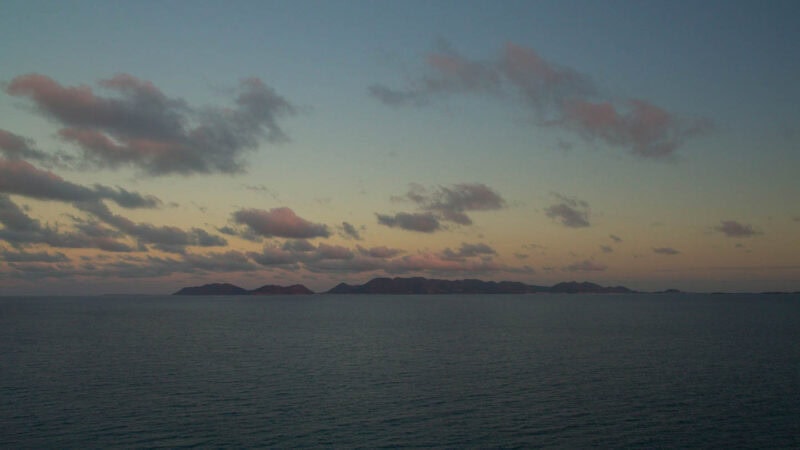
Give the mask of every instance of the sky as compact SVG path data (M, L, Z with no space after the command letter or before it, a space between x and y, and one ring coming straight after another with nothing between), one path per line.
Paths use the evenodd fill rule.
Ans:
M341 282L362 283L377 276L421 276L452 279L514 280L543 286L574 279L643 290L752 291L800 290L800 97L800 5L792 1L264 1L85 1L39 2L5 0L0 11L0 295L171 293L184 286L226 281L251 289L266 284L302 284L321 292Z

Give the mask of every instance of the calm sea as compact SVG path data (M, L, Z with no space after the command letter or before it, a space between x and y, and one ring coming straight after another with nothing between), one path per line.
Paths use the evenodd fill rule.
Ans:
M605 447L800 448L800 296L725 295L321 296L305 297L122 297L0 298L0 448L219 447L329 447L344 448L437 447L454 448Z

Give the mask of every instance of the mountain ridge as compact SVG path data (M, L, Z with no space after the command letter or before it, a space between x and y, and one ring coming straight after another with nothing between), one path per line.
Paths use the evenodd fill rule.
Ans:
M375 294L420 295L469 294L522 294L545 293L637 293L635 291L623 286L602 286L594 283L571 281L558 283L552 286L533 285L515 281L486 281L475 279L450 280L420 277L401 278L377 277L363 284L351 285L343 282L320 294ZM207 285L184 287L172 295L310 295L315 293L300 283L289 286L265 285L251 291L229 283L212 283Z

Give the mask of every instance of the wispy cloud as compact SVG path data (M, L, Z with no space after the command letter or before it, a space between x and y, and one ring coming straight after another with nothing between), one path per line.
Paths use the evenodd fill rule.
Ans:
M288 140L278 121L295 113L295 107L257 78L244 79L239 85L233 107L192 107L182 99L169 97L150 82L127 74L119 74L98 84L112 95L107 96L97 95L90 86L63 86L48 76L37 74L27 74L15 78L7 85L6 92L11 95L30 98L39 112L64 126L58 133L62 139L80 148L82 161L106 168L136 167L151 175L207 173L234 173L244 171L244 154L257 149L261 137L273 143Z
M406 251L399 249L391 248L384 246L379 246L367 248L362 247L358 245L357 249L360 254L371 257L375 258L384 259L392 258L404 253Z
M6 195L0 194L0 224L4 225L0 232L0 239L16 247L23 247L38 244L42 244L58 248L94 248L110 252L130 252L136 250L112 234L99 232L100 228L79 227L76 231L60 231L57 226L43 225L39 220L32 218Z
M687 139L702 134L712 128L709 120L693 120L679 118L663 109L644 100L633 99L616 106L608 102L595 102L579 99L574 99L563 105L563 114L561 118L551 123L574 131L588 140L600 140L609 145L629 148L632 153L638 156L652 158L663 158L672 155Z
M569 197L558 194L554 194L560 201L550 206L545 209L545 214L549 217L557 221L566 227L575 228L590 227L589 216L589 206L587 202L574 197Z
M754 229L752 225L742 223L732 220L722 220L719 226L714 227L714 230L719 232L728 237L739 238L743 238L756 236L762 234L762 233Z
M562 270L572 272L586 272L603 271L607 270L607 266L603 264L590 260L582 260L568 265L563 267Z
M412 231L431 232L443 229L441 222L450 222L460 225L472 225L472 220L466 212L496 210L504 208L506 204L505 200L496 192L485 184L477 183L461 183L448 186L440 186L430 189L418 184L411 184L407 193L401 196L392 197L397 201L414 203L421 212L417 213L407 213L403 212L393 215L378 214L378 222L386 226L397 227Z
M52 172L39 169L25 161L0 159L0 193L13 194L43 200L50 200L66 202L77 202L98 201L104 199L112 200L120 206L127 208L154 208L161 205L161 201L157 197L144 195L117 187L113 188L97 184L91 188L67 181Z
M200 228L192 228L188 231L174 226L158 226L147 223L135 222L123 216L111 212L106 205L100 202L86 202L84 203L76 203L76 207L87 213L91 214L101 221L117 229L138 241L140 245L149 244L162 251L173 253L184 253L187 246L196 246L207 247L227 245L227 241L220 236L212 235Z
M34 262L57 263L70 261L70 259L64 254L60 252L54 253L49 253L44 251L36 252L27 252L23 250L17 251L12 251L5 249L0 249L0 258L6 262Z
M632 99L621 101L598 99L597 90L589 77L567 67L560 66L541 57L535 50L508 42L499 58L487 62L471 61L445 45L446 49L429 54L427 61L427 73L411 80L407 87L398 89L379 84L369 86L369 95L390 106L425 105L442 96L460 94L496 94L497 98L518 98L538 116L540 125L555 126L571 131L589 141L599 141L611 146L624 147L637 156L647 158L666 158L674 154L687 140L705 133L712 128L710 120L678 116L644 99Z
M353 225L348 222L344 221L340 228L341 232L340 234L344 237L348 239L361 240L362 238L358 229Z
M2 129L0 129L0 151L6 159L15 160L22 159L27 160L50 161L52 156L34 148L30 140Z
M487 256L495 255L498 253L491 247L484 243L468 244L470 243L462 243L462 244L458 251L454 251L449 248L444 249L441 254L445 259L460 260L465 258Z
M680 251L671 247L656 247L658 248L653 248L653 252L660 255L666 255L668 256L680 254Z

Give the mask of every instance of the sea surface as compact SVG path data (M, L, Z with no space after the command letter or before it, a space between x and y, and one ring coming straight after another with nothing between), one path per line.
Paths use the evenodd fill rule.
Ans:
M534 295L237 297L0 297L0 448L229 447L428 448L666 448L800 448L800 297L793 295Z

